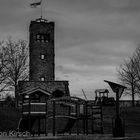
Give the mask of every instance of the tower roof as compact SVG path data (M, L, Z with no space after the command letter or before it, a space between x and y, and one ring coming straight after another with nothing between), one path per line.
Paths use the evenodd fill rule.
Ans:
M46 19L43 18L39 18L32 21L41 22L46 22L44 23L50 22Z
M35 20L38 22L48 22L48 20L46 19L40 18Z

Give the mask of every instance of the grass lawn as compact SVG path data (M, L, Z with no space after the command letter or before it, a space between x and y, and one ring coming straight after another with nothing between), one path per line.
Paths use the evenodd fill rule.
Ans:
M122 117L125 121L125 132L129 134L130 133L140 133L140 107L134 107L136 108L130 107L122 107L124 108L120 108L120 113ZM103 120L104 128L104 133L111 133L112 131L112 118L115 114L115 107L103 107L103 118L104 122Z
M0 107L0 130L1 132L10 131L10 130L12 131L17 129L19 118L20 120L20 111L18 109L6 107Z

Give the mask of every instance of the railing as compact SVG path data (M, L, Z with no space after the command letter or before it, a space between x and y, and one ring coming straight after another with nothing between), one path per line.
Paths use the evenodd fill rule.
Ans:
M38 113L41 114L45 114L46 112L46 103L29 103L31 104L27 103L24 103L23 105L23 109L22 110L23 114L30 114L28 113L34 114Z

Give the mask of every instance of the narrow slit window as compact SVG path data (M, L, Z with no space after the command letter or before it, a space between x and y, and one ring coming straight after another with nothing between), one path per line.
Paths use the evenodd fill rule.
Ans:
M41 77L41 81L45 81L45 78L43 77Z
M45 59L45 55L41 55L41 59L44 60Z
M40 35L37 35L37 40L41 39L40 38Z
M36 41L39 42L40 42L40 35L38 33L36 36Z

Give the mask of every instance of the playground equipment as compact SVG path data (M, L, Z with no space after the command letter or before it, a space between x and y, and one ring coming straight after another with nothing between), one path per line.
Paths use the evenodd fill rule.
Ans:
M120 113L119 109L120 111L119 104L119 99L121 96L123 92L126 87L125 86L109 81L105 80L103 81L107 82L113 91L114 92L116 93L116 115L114 119L113 117L113 127L112 125L113 129L113 136L116 137L124 137L125 135L125 129L124 120L122 120L121 116L120 118Z
M114 97L108 97L109 92L108 89L99 89L95 90L95 104L100 105L98 104L102 104L104 106L114 106L115 104L115 102Z
M47 135L48 133L52 133L54 137L57 134L62 134L67 133L71 134L72 133L77 133L77 135L81 133L88 135L89 134L99 133L103 133L102 116L102 107L100 106L94 106L93 102L90 102L76 97L64 96L66 97L55 98L49 99L49 95L45 93L41 93L37 92L39 93L34 93L26 95L24 93L22 96L22 116L19 122L18 129L20 132L27 131L31 133L32 135L36 134L41 135L39 134L43 134Z
M38 134L38 135L42 134L46 134L47 135L46 131L47 117L46 119L47 113L47 101L49 97L47 93L46 93L41 90L38 91L30 94L22 94L22 108L21 112L22 116L19 122L18 129L18 131L23 132L27 131L34 135L34 134Z
M67 132L71 135L72 131L77 133L77 135L82 132L83 134L87 134L92 133L90 134L99 133L103 133L102 116L102 108L99 106L95 106L91 103L87 101L76 97L72 97L68 96L69 97L64 97L56 99L52 99L48 101L48 120L51 119L53 119L53 134L54 136L56 132L59 133L63 133ZM62 121L64 123L65 121L65 125L62 125ZM60 126L66 126L62 128ZM96 131L95 129L96 126ZM52 108L53 106L53 110ZM61 117L61 121L60 119ZM82 127L82 131L81 129Z

